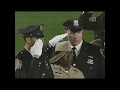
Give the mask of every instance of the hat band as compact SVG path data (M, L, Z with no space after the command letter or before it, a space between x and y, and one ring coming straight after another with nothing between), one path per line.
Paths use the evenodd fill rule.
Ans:
M52 58L50 59L50 63L54 63L61 59L64 55L66 52L60 52L60 53L56 55Z

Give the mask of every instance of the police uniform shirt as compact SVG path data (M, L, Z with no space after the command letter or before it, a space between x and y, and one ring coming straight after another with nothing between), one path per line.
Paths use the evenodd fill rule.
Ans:
M76 56L78 56L80 52L81 47L83 42L83 40L81 40L81 42L77 45L75 47L76 49L75 50ZM72 49L73 47L70 43L71 46ZM67 42L71 43L69 41Z
M69 71L65 71L65 69L59 65L53 64L51 64L52 69L54 74L54 78L58 79L61 78L61 79L64 78L68 79L69 78L76 78L83 79L84 77L83 73L78 69L72 66L70 67Z
M105 62L104 58L101 54L100 52L100 48L87 42L86 43L83 39L83 43L79 54L76 60L75 59L75 64L72 65L74 66L82 71L86 79L87 78L105 78Z
M15 66L15 72L17 69L21 69L22 65L22 61L18 58L16 56L15 63L16 61ZM25 50L24 51L26 50L29 56L27 57L32 57L29 50L25 47L27 46L24 47ZM22 55L23 51L19 52L22 53L18 56L20 57ZM17 64L16 65L16 63L17 63Z

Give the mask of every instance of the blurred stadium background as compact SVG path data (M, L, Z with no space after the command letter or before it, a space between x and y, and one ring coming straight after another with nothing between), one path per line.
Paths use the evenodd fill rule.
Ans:
M37 25L42 24L46 25L44 27L45 43L43 44L46 44L50 39L59 34L65 33L64 32L64 26L63 28L62 23L68 19L71 19L78 18L82 12L83 11L16 11L15 14L15 55L21 50L22 50L25 44L24 40L21 35L18 31L18 29L25 27L29 25ZM93 31L91 31L85 30L83 34L83 38L88 42L92 41L94 38L94 36ZM93 14L93 16L97 16L101 14L103 12L97 11Z

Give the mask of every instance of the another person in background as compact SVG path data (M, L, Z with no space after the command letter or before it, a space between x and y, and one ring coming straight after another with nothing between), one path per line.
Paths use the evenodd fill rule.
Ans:
M83 11L83 13L79 16L79 20L80 18L83 22L83 29L86 30L93 30L94 32L94 36L95 40L94 40L90 43L94 43L93 44L101 47L104 53L105 56L105 11L103 11L100 15L96 17L92 17L92 16L94 12L95 11Z
M67 41L62 41L64 42L59 42L55 47L55 56L54 57L50 59L50 61L54 75L54 78L58 78L56 79L62 78L66 78L67 79L72 78L76 78L81 79L85 78L83 74L80 70L76 68L71 65L73 60L73 56L72 49L70 46L69 42Z

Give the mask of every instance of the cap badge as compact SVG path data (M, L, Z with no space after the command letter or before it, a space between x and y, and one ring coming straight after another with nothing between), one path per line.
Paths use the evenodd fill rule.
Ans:
M40 27L40 31L43 31L43 26L45 25L41 24Z
M79 26L78 20L74 20L73 22L73 26Z

